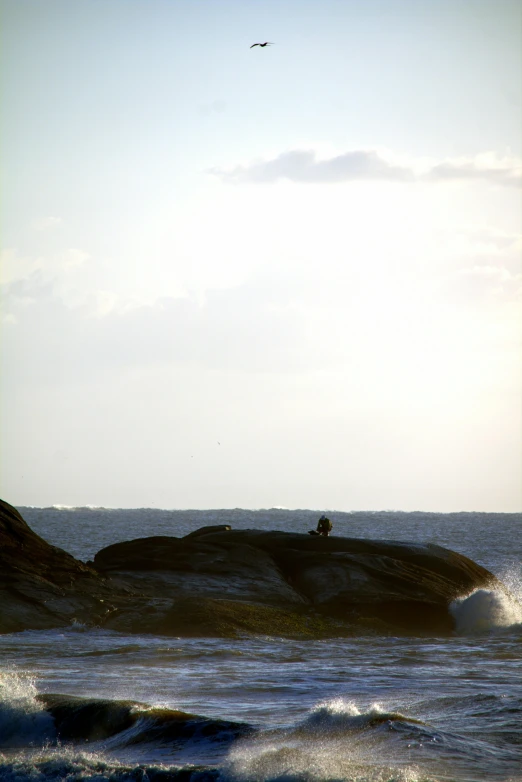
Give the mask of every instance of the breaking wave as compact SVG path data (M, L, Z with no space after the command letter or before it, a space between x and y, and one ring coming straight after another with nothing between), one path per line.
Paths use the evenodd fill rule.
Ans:
M110 742L111 748L128 746L143 743L202 741L225 744L251 734L254 729L246 723L215 719L171 709L155 707L131 701L76 697L70 695L38 694L35 684L30 678L14 673L1 673L0 678L0 750L31 746L50 746L66 742Z
M495 749L486 741L437 730L429 724L398 712L387 711L377 703L362 711L350 700L336 698L314 707L302 722L286 729L261 732L233 745L224 768L224 780L238 782L380 782L409 782L457 779L462 778L458 772L459 766L466 774L470 766L485 764L500 771L504 781L507 777ZM520 760L519 753L504 748L502 761L511 771ZM520 777L511 775L513 782Z
M318 704L299 722L270 729L256 728L246 723L216 719L130 701L74 697L67 695L38 694L33 681L21 674L3 673L0 706L0 782L89 782L292 782L336 782L357 780L361 782L409 782L447 778L449 756L453 769L458 761L500 763L495 748L487 742L436 730L433 726L398 711L391 711L375 704L363 709L348 699L336 698ZM511 768L520 757L503 746L501 760ZM162 762L154 762L143 745L154 746ZM433 776L434 763L439 770ZM431 774L425 773L428 762Z
M0 675L0 751L5 748L23 747L35 744L42 746L56 739L56 732L52 716L44 710L38 700L37 690L32 678L24 675L3 671Z
M456 631L460 635L472 635L513 628L522 625L522 605L519 601L511 592L483 588L475 590L465 597L459 598L451 603L450 610L454 618Z
M80 752L72 750L49 750L37 753L32 757L15 757L4 763L0 754L0 782L157 782L224 782L218 769L194 766L136 765L124 764L114 760L108 760L99 753Z
M319 704L311 710L309 714L299 727L300 731L313 733L322 732L330 735L363 730L394 722L408 722L418 724L422 723L407 717L397 712L391 712L382 709L379 704L374 704L366 711L362 713L354 703L343 698L338 698Z

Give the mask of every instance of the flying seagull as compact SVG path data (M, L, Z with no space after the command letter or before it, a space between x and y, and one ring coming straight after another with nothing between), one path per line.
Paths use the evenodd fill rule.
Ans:
M273 45L273 42L269 42L267 41L263 43L255 43L249 47L252 48L256 46L265 47L268 45Z

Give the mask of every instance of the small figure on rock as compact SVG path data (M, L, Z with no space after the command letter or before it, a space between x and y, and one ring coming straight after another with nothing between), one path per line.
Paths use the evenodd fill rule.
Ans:
M312 530L308 533L314 535L319 535L327 537L330 533L332 529L332 524L331 520L327 518L327 516L323 514L320 518L318 522L316 530Z
M318 522L317 528L317 532L321 535L325 536L329 536L332 529L332 522L323 514L320 518Z

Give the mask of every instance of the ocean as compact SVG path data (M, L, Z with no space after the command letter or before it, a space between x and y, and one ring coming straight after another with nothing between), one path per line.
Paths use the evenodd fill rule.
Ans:
M233 527L304 532L314 528L323 510L334 522L333 535L438 544L460 552L487 568L507 585L512 598L484 589L463 597L451 606L457 629L452 637L384 637L380 635L306 642L277 637L246 637L234 640L129 635L77 625L50 631L28 631L0 636L0 782L46 782L48 780L112 782L522 782L522 514L458 513L343 512L321 509L321 510L189 510L18 507L30 527L49 542L87 562L99 549L116 542L150 535L171 535L177 538L205 525L229 523Z

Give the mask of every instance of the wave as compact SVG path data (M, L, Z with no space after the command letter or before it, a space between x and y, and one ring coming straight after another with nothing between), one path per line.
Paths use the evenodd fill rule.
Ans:
M100 657L124 655L129 655L141 651L142 647L138 644L127 644L120 647L115 647L107 649L100 649L78 652L74 655L79 658L86 657ZM69 629L83 629L83 624L78 627L72 625Z
M56 740L56 732L53 717L45 711L37 700L38 696L36 687L32 678L21 674L7 672L0 674L0 749L30 746L36 744L40 746Z
M225 779L244 782L300 782L336 781L381 782L391 780L402 782L469 779L501 779L520 780L520 753L504 746L501 751L486 741L438 730L429 724L400 712L386 710L377 703L362 711L351 701L339 697L318 705L299 724L282 729L260 732L232 746L223 768Z
M355 704L341 697L319 704L312 709L305 719L298 727L299 732L330 734L349 733L379 726L385 724L389 725L393 722L405 722L422 725L422 722L405 716L398 712L391 712L382 709L379 704L374 704L365 712L361 712Z
M519 769L520 753L504 745L499 749L484 740L437 730L434 726L398 710L390 710L376 703L362 709L349 699L337 698L319 703L298 722L269 729L130 701L78 697L38 692L31 678L10 672L0 677L0 782L63 780L110 782L129 782L139 780L154 782L308 782L354 780L361 782L412 782L416 780L465 779L494 779L488 769L496 768L503 779L517 779L514 769Z
M15 673L2 673L0 677L0 750L34 746L48 746L64 742L77 743L111 741L111 748L122 747L144 743L183 743L196 741L215 742L226 744L253 733L254 728L246 723L215 719L171 709L155 707L132 701L91 698L45 693L39 694L31 678Z
M475 590L468 595L457 599L451 603L450 610L454 618L457 635L471 635L516 628L522 625L522 605L511 592L483 588Z
M209 718L172 709L156 707L129 701L116 701L45 694L37 697L54 718L58 738L63 741L97 741L111 739L110 748L123 747L145 743L161 744L166 743L183 743L197 741L228 743L253 732L253 728L245 723Z
M103 742L112 748L147 743L162 744L168 742L206 741L228 744L257 735L263 732L248 723L208 717L132 701L82 697L49 693L38 693L33 680L23 674L5 673L0 675L0 749L28 746L48 746L54 743ZM318 705L310 711L304 720L283 730L285 736L292 730L294 736L304 738L327 736L331 737L400 722L422 725L420 721L397 712L389 712L375 705L363 713L353 703L338 698ZM264 736L272 736L273 732L265 731Z
M285 729L258 731L243 723L231 723L124 701L107 701L52 695L36 695L31 700L31 709L39 704L53 715L56 725L56 741L54 745L7 757L0 756L0 778L2 782L74 780L78 782L133 782L140 780L155 782L307 782L357 779L361 782L414 782L419 778L413 764L405 764L402 757L383 766L372 761L372 755L382 757L382 752L376 752L375 734L381 733L384 741L393 723L418 724L401 714L384 710L376 705L362 712L352 703L339 699L319 704L300 722ZM217 742L224 745L218 764L172 763L175 746L188 741ZM170 745L170 762L165 764L137 763L121 762L110 755L125 747L133 747L141 742ZM112 733L108 740L99 743L89 752L81 751L73 744L60 745L60 741L96 740ZM353 739L361 733L367 741L361 744Z
M0 782L25 782L29 780L36 782L97 782L170 782L224 782L219 769L193 765L183 766L138 764L132 765L108 759L99 753L89 753L61 749L39 752L30 757L14 757L3 762L0 754Z
M106 511L110 512L112 510L123 510L125 509L114 508L89 504L85 505L78 506L62 504L53 504L53 505L40 509L43 510L72 511ZM34 508L38 506L24 506L27 507Z

